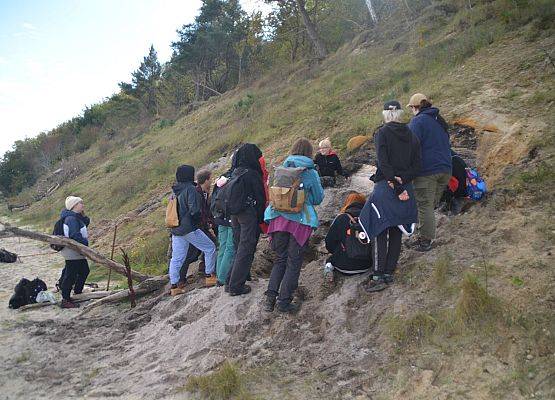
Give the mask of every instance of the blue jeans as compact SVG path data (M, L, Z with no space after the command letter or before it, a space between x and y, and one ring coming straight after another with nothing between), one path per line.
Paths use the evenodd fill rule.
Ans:
M216 246L208 236L201 230L199 229L182 236L172 235L172 257L170 261L169 271L170 281L171 284L178 284L180 277L180 270L186 257L189 245L190 244L194 245L194 246L205 254L205 270L206 274L212 274L215 272L216 258Z

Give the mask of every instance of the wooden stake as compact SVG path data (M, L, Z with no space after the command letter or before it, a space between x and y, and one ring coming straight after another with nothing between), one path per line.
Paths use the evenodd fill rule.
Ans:
M117 222L114 227L114 232L111 250L111 256L110 258L113 262L114 258L115 242L116 241L117 229L118 225L117 224ZM109 289L111 277L112 268L110 268L109 271L108 281L107 284L107 290L106 288L107 292Z
M121 248L120 249L121 253L122 251L124 264L125 265L127 272L127 280L129 292L129 296L131 304L131 308L134 308L136 305L135 296L135 292L133 286L133 282L131 278L131 271L129 258L126 252Z

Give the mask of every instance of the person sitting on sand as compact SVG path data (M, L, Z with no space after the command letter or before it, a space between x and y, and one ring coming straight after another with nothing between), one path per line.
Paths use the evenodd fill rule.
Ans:
M321 178L322 178L322 185L325 187L334 186L336 181L336 176L339 175L344 176L344 174L340 160L337 154L333 149L330 139L327 138L319 142L318 152L314 158L314 162Z
M366 201L366 196L357 192L353 192L348 195L340 212L333 221L326 236L325 241L326 249L332 254L326 261L324 269L324 278L326 283L330 285L334 285L334 270L346 275L352 275L364 273L369 271L372 265L372 254L370 241L366 236L360 226L358 218L363 207Z

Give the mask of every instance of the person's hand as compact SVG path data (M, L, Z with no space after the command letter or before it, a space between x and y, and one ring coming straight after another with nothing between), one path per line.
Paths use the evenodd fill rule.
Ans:
M407 191L405 190L400 194L399 194L398 198L402 201L406 201L409 200L410 197Z
M390 188L394 189L394 183L392 181L388 181L388 186L389 184Z
M394 177L399 184L403 184L402 179L400 177L396 176Z

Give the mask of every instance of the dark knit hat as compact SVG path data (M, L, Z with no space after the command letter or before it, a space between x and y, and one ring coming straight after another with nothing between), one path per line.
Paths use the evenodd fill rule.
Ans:
M177 182L193 182L194 180L195 174L195 170L193 166L187 165L182 165L177 168L176 173L176 178Z
M401 109L401 105L398 101L394 100L390 101L389 101L384 104L384 110L399 110Z

